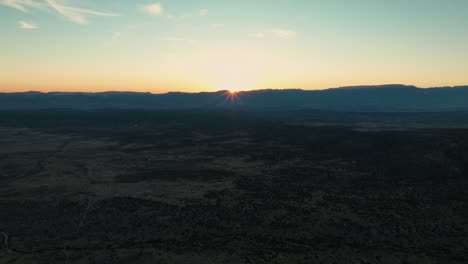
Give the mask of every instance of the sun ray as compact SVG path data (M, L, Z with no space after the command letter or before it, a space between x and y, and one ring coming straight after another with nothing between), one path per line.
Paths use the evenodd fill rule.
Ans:
M240 101L239 94L238 92L232 90L228 90L227 89L226 94L225 102L234 103L236 103Z

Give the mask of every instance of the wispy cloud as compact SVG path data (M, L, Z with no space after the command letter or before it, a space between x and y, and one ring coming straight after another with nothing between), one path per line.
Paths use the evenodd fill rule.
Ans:
M216 23L212 24L210 26L215 29L217 29L221 28L225 26L224 24Z
M209 11L208 9L200 9L199 12L200 17L201 16L205 16L208 15Z
M250 37L257 38L263 38L265 37L265 33L263 32L255 32L257 33L253 33L249 34Z
M41 0L43 1L35 0L0 0L0 4L25 12L27 12L31 9L37 9L50 10L54 11L72 21L80 24L84 24L88 22L88 16L116 16L120 15L115 13L101 12L97 11L88 9L81 8L65 5L59 0Z
M151 4L145 5L142 7L143 11L144 11L152 15L157 16L161 15L163 12L163 7L161 3L153 3Z
M3 5L13 8L14 8L21 11L26 12L31 8L35 9L39 9L44 7L44 5L43 3L31 0L0 0L0 4Z
M25 29L30 30L39 28L37 26L28 22L23 21L19 21L19 25L21 29Z
M193 44L197 43L197 40L190 39L177 37L167 37L165 38L164 39L164 40L173 42L177 42L189 44Z
M119 39L122 35L122 33L120 32L114 32L112 35L112 40L115 41Z
M193 18L197 16L203 17L208 15L209 11L208 9L199 9L199 10L192 12L185 13L181 14L168 14L166 17L167 19L175 21L179 21L188 19Z
M84 24L88 22L87 17L88 16L118 16L118 14L112 13L101 12L92 10L67 6L60 4L58 1L54 0L46 0L50 7L68 19L72 21L80 24Z
M184 20L192 17L192 14L186 13L187 14L182 14L178 15L170 14L167 15L167 19L172 20L178 21L179 20Z
M261 31L253 33L247 34L251 37L256 38L264 38L269 35L269 36L273 36L285 39L288 39L293 38L297 36L297 32L292 30L286 29L270 29L272 30Z
M278 37L287 39L295 37L297 34L298 33L292 30L284 29L274 29L269 31Z

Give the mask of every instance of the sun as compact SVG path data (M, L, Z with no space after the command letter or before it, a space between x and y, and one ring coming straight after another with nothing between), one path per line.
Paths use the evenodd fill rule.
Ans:
M231 90L226 90L226 101L233 102L237 102L239 100L239 96L238 92Z
M230 93L237 93L241 91L240 89L232 86L220 86L220 89L226 91Z

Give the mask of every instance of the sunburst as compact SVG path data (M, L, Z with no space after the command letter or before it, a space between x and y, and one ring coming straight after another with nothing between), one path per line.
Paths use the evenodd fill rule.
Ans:
M239 100L239 93L235 91L229 90L227 91L226 92L226 101L233 102L238 102Z

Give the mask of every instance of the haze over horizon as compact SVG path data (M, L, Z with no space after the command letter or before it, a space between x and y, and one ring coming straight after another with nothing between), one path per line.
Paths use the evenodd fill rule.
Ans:
M286 88L321 89L345 86L399 83L423 87L468 85L468 36L463 25L468 25L468 2L461 0L397 0L393 1L373 0L350 1L338 0L320 1L316 0L236 1L195 0L190 2L179 0L153 1L29 0L0 0L0 34L4 36L0 44L0 92L37 91L80 91L84 92L125 91L160 93L172 91L191 92L229 90L275 89Z
M260 92L277 91L281 92L296 91L313 92L339 90L347 90L351 88L354 90L360 90L360 88L368 88L369 90L373 90L383 88L396 89L394 92L398 93L399 88L417 89L418 90L435 89L439 90L441 89L464 88L468 88L468 84L464 85L428 87L419 87L414 85L398 84L383 84L369 85L364 84L360 85L332 87L313 89L304 89L299 87L281 88L264 88L241 90L243 89L220 89L192 91L165 90L158 92L134 90L102 90L90 91L70 90L66 91L62 90L45 90L47 91L36 90L5 91L0 90L0 94L22 94L35 93L48 94L61 93L68 94L81 93L92 94L115 93L142 93L154 95L164 95L173 93L190 94L201 94L205 93L209 94L218 93L224 93L228 96L236 96L253 92Z

